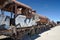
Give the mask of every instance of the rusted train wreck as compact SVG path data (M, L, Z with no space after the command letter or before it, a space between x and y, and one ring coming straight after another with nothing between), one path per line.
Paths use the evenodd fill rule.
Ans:
M0 22L0 35L5 35L5 36L8 36L16 40L21 39L24 35L28 34L31 35L42 32L42 30L45 30L45 29L50 29L51 27L55 26L56 24L50 21L50 19L48 19L47 17L39 15L36 13L36 11L35 11L29 6L15 0L0 0L0 10L1 10L1 15L0 15L0 18L3 18L0 20L1 22ZM10 16L6 16L6 15L4 15L4 11L6 11L6 12L10 12ZM29 21L27 22L28 19ZM22 19L22 18L24 18ZM8 14L8 13L7 14ZM23 20L24 19L24 20ZM7 27L6 27L7 26Z

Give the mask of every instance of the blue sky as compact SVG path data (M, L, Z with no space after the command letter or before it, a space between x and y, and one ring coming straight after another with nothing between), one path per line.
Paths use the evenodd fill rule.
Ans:
M57 21L59 21L60 19L60 0L17 0L28 5L32 7L32 9L38 11L36 12L42 15L46 16L52 20Z

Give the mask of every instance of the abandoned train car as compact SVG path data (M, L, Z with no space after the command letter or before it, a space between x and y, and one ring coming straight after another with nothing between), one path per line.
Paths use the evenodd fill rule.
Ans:
M34 12L31 7L22 3L15 0L0 0L0 8L1 12L0 17L0 35L3 35L8 36L16 40L21 39L24 35L29 34L29 35L33 34L38 33L40 32L42 28L47 28L46 25L48 24L49 26L49 20L51 19L46 18L48 17L42 16L37 14L35 10ZM10 12L10 16L6 16L4 12L6 11L6 12ZM51 22L50 24L52 24ZM53 22L53 24L54 24L54 23Z

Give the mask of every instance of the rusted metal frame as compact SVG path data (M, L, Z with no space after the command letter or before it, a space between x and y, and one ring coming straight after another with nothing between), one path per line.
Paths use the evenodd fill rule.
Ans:
M15 16L17 13L17 4L15 4Z
M28 11L27 7L25 10L25 15L27 15Z
M15 8L14 13L15 11L14 16L14 20L15 20L17 13L17 4L14 3L14 10Z
M11 17L12 19L13 11L13 5L11 5Z
M14 22L16 17L15 14L16 16L16 8L17 10L16 5L14 2L12 7L11 5L12 10L11 8L11 19L13 14L13 11L14 11ZM17 36L17 31L16 26L14 24L15 31L16 33L13 33L12 35L12 37L16 40L17 40L16 37L17 39L16 35ZM13 26L11 23L11 28ZM14 7L15 10L13 10L13 8ZM13 31L14 29L13 28L12 33ZM14 35L13 35L13 34L14 34Z
M15 3L12 3L11 8L11 19L13 15L14 20L14 24L15 24L16 13L18 12L16 12L17 6ZM14 12L14 16L13 14ZM15 26L16 25L14 25L14 26Z
M15 11L14 16L14 20L16 18L17 12L17 4L14 3L14 10L15 8L14 13Z
M27 18L31 18L30 17L32 14L32 9L30 9L26 8L25 11L25 15ZM31 11L31 13L28 12Z

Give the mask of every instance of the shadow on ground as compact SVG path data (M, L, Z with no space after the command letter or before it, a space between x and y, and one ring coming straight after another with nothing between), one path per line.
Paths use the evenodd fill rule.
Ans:
M36 34L32 36L31 35L31 40L35 40L37 38L41 36L37 34Z

